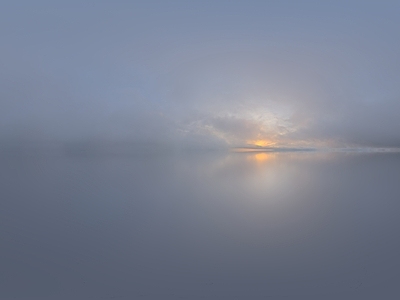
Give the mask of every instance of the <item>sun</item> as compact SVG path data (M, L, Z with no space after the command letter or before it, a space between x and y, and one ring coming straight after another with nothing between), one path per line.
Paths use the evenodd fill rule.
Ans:
M250 145L253 145L257 147L267 147L272 146L276 143L270 140L264 139L258 139L256 140L251 140L246 142Z

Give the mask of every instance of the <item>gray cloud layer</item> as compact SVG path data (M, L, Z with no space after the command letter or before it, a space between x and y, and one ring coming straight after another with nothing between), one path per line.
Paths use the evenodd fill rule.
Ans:
M201 146L245 145L257 139L273 140L277 145L297 145L334 146L353 145L387 147L400 147L400 92L398 83L400 78L400 43L397 38L399 4L364 3L361 8L358 3L312 4L307 2L278 4L250 2L204 2L197 4L175 1L143 1L110 3L100 2L70 3L64 6L42 1L31 2L4 3L1 14L0 83L0 135L3 139L18 138L22 139L77 140L92 138L108 140L140 141Z

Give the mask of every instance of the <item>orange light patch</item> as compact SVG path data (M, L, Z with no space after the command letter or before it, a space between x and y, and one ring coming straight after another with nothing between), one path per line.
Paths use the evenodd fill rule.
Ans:
M254 159L259 162L264 162L273 158L273 155L271 153L261 152L262 153L258 153L254 155Z
M273 160L276 158L276 153L270 152L252 152L247 158L248 160L256 163L257 164L264 165L264 164Z
M249 144L259 147L266 147L274 145L275 143L270 140L258 139L260 140L256 140L248 141L248 145Z

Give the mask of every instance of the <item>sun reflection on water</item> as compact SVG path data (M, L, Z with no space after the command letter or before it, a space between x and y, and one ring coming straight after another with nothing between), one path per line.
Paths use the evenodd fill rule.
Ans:
M255 153L248 157L252 160L254 160L259 163L264 163L268 161L272 160L276 158L276 154L275 153L261 152L259 153Z

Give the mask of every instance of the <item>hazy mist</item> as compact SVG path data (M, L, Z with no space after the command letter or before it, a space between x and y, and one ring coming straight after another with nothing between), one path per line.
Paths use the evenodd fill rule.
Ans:
M0 3L0 300L97 300L101 299L140 300L244 300L354 300L399 299L400 265L400 201L400 1L194 1L56 0L14 1L5 0Z
M250 1L205 1L195 4L182 1L71 1L60 3L49 1L7 1L2 4L0 27L2 43L0 50L0 137L2 141L16 140L59 141L96 140L149 142L172 146L217 147L246 145L257 139L270 140L277 146L335 146L399 147L400 75L398 28L399 5L394 2L353 1L316 3L309 1L268 2Z

